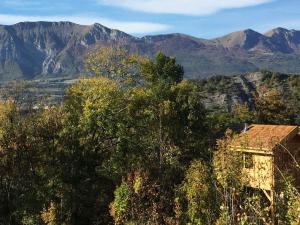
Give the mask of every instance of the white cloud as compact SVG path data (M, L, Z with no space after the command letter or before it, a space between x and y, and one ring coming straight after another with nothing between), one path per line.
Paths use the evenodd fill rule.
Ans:
M153 13L183 14L184 15L199 15L197 16L208 15L217 12L224 9L240 8L258 5L270 2L275 0L96 0L101 4L114 6L126 8L132 10Z
M110 28L117 29L128 33L135 34L143 34L160 32L168 30L170 27L169 25L157 23L143 22L121 21L98 17L80 16L26 16L16 15L0 14L0 24L8 25L13 24L20 22L47 21L69 21L80 24L85 25L90 25L95 23L99 23Z

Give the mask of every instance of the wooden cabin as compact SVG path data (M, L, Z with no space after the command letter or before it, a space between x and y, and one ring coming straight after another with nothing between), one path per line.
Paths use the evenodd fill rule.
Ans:
M300 190L300 169L298 164L300 161L300 134L297 126L273 125L260 125L254 124L247 127L234 139L231 145L231 149L243 153L243 164L244 170L249 187L262 189L267 195L266 191L273 191L279 179L285 174L289 174L294 178L296 187Z

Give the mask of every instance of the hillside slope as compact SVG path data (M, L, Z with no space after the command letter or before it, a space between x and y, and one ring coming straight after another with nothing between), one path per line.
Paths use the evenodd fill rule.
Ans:
M275 89L279 91L283 94L283 98L288 102L291 102L291 98L298 96L300 97L300 76L268 72L254 72L241 75L227 76L216 76L205 79L193 80L189 80L197 85L197 89L201 97L201 100L207 110L214 112L221 112L219 111L231 112L236 105L243 104L245 103L250 106L254 106L255 95L261 95L263 90L271 90ZM58 78L53 78L49 79L41 79L22 82L17 81L6 83L0 83L0 99L17 95L20 95L25 104L35 105L40 103L47 104L59 104L64 101L65 91L78 79Z
M278 28L263 34L250 30L246 30L232 33L220 38L209 40L201 39L181 34L174 34L150 36L138 38L117 30L110 29L99 24L88 26L79 25L69 22L26 22L8 26L0 26L0 81L16 79L34 79L42 77L75 77L83 72L83 61L86 53L97 46L120 46L138 54L152 56L160 50L171 56L176 56L179 62L184 66L186 73L186 78L201 78L216 75L232 75L264 69L288 73L300 73L300 31Z

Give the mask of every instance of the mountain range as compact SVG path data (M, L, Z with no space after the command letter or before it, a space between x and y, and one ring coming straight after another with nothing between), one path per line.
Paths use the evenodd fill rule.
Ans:
M269 70L286 73L300 73L300 31L277 28L263 34L250 29L231 33L222 37L213 39L203 39L181 34L173 34L149 36L138 38L118 30L110 29L98 23L88 26L80 25L69 22L24 22L13 25L0 25L0 81L4 81L16 79L25 79L29 80L38 78L69 77L74 78L84 72L84 59L87 52L99 46L116 46L123 47L135 53L152 57L160 50L171 56L175 56L180 64L184 66L186 77L191 79L208 77L214 75L233 75L261 70Z

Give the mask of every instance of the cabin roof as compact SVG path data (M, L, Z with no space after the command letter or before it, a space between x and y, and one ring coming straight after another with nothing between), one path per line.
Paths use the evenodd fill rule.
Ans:
M272 152L278 143L285 144L293 139L298 133L298 126L276 125L266 125L252 124L247 128L245 132L240 133L233 141L231 145L234 148L249 150L254 149L252 150L261 151Z

